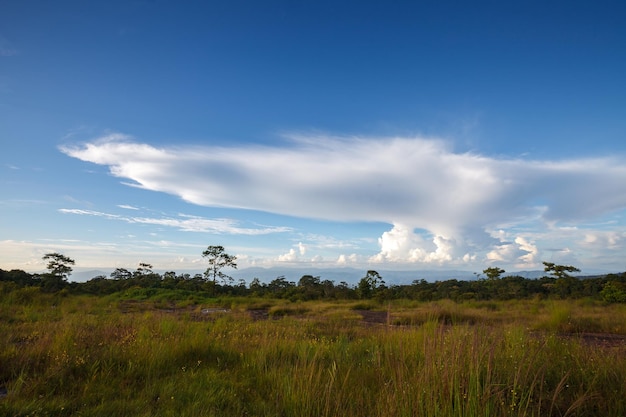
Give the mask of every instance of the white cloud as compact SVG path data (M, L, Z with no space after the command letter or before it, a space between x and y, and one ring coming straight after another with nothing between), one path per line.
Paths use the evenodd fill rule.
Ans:
M324 262L324 258L320 255L315 255L315 256L311 258L311 263L315 263L314 264L318 263L322 263Z
M373 262L400 262L404 261L437 265L460 263L466 263L474 260L473 256L466 252L467 246L453 238L449 238L439 235L433 236L426 239L421 235L417 234L412 228L404 225L395 224L391 230L383 234L379 240L381 251L370 259Z
M261 235L273 233L279 233L291 231L291 229L286 227L271 227L263 226L255 228L246 228L240 227L238 221L231 219L209 219L201 217L181 214L176 218L132 217L106 213L91 210L75 209L59 209L61 213L80 215L86 215L127 222L128 223L149 224L170 227L183 231L248 235Z
M485 256L488 262L492 263L507 264L511 264L517 267L524 267L533 268L539 266L541 262L538 257L539 250L534 244L523 237L517 236L512 243L503 241Z
M583 158L557 161L496 158L470 153L456 153L443 141L421 138L341 138L321 136L292 135L287 146L276 147L249 145L234 147L157 147L137 142L127 135L113 134L80 146L63 147L62 151L71 157L109 167L111 173L129 185L171 194L197 205L252 209L304 218L344 221L384 222L393 226L379 238L380 252L371 260L379 262L412 262L433 264L466 263L486 258L494 262L507 260L521 264L536 263L540 255L538 234L554 230L558 224L591 219L626 209L626 161L619 158ZM124 217L124 221L147 222L190 230L227 230L231 233L257 233L256 229L238 229L237 225L223 219L147 219ZM532 223L533 233L513 234L506 240L486 232L500 228L508 229ZM297 257L303 248L281 255L286 259ZM606 240L607 244L624 245L623 240Z
M360 260L358 255L356 254L351 254L346 256L345 254L341 254L336 261L337 265L341 266L352 265L356 265Z
M277 259L280 262L295 262L300 260L302 256L306 255L307 251L307 246L300 241L296 246L296 248L292 248L286 253L278 256ZM322 258L318 255L312 258L313 263L316 259L320 260Z
M280 262L294 262L298 260L298 255L295 249L291 248L288 253L284 254L278 256L277 260Z
M583 241L580 243L591 248L601 250L603 251L607 249L613 250L621 248L626 238L626 233L615 231L585 231Z
M538 258L538 249L532 242L528 242L525 238L521 237L516 237L515 242L519 247L520 250L527 253L520 255L517 259L522 262L517 262L517 265L522 265L531 266L538 265L540 260Z
M0 250L9 261L3 262L2 269L20 269L31 272L42 272L45 268L46 263L41 259L45 253L58 252L76 260L75 270L101 268L105 270L111 270L118 267L125 268L132 268L140 262L149 261L156 269L169 270L180 268L196 269L197 265L206 262L201 256L198 246L189 244L163 241L136 241L128 242L118 241L114 243L108 242L54 239L49 241L45 240L30 241L0 240Z

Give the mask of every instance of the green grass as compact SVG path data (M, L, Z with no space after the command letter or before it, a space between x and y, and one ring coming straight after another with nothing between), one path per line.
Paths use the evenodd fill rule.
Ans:
M368 305L369 310L386 310L402 326L363 325L354 303L307 302L289 303L267 300L220 299L164 311L150 298L126 307L126 300L80 296L56 296L19 290L17 294L4 294L0 307L0 386L6 386L9 395L0 399L0 415L15 416L387 416L622 416L626 414L626 358L624 347L600 347L584 343L575 335L588 329L625 334L626 310L622 307L554 301L439 303ZM253 321L246 310L257 308L274 312L269 320ZM202 315L200 309L215 306L231 308L227 314ZM573 332L573 337L563 337L563 332Z

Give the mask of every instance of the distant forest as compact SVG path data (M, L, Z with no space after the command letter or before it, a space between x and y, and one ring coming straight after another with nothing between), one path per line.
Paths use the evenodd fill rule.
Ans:
M571 276L569 272L578 271L575 267L545 263L546 276L538 279L530 279L518 276L503 276L504 270L492 267L485 269L477 279L467 281L454 279L431 282L421 279L402 285L386 285L383 277L372 269L355 285L323 279L319 276L303 275L297 282L289 281L281 275L267 284L254 277L248 285L242 278L237 282L221 271L225 267L236 268L235 257L227 256L221 247L209 247L222 249L209 254L209 269L203 274L178 274L172 271L161 274L154 272L150 264L141 263L135 271L119 268L107 276L97 276L85 282L68 282L74 261L60 254L46 254L49 272L42 274L33 274L20 270L0 271L0 294L24 287L39 287L42 292L102 295L124 292L149 297L165 290L189 293L200 293L204 296L248 296L287 299L293 301L317 300L366 299L382 301L398 299L408 299L422 301L449 299L456 301L473 300L502 300L532 298L536 297L562 299L592 298L609 303L626 303L626 272L583 278Z

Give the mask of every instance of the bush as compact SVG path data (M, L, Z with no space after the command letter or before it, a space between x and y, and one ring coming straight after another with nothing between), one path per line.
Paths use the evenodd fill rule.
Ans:
M604 301L611 303L626 303L626 284L620 282L610 281L604 285L604 287L600 293Z

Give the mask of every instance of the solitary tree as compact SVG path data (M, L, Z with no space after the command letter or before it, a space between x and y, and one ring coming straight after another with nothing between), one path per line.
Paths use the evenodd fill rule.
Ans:
M134 285L138 285L144 287L159 286L162 278L160 275L152 270L153 267L150 263L140 262L138 267L132 274L133 280Z
M49 253L44 255L42 259L48 261L47 268L49 272L43 277L42 282L43 288L47 291L56 291L62 289L72 271L72 267L69 265L74 265L75 261L72 259L59 253Z
M46 267L51 275L60 278L65 281L72 271L72 267L70 266L75 264L74 260L59 253L49 253L44 255L42 259L49 261Z
M548 272L558 279L561 278L570 278L569 273L579 272L581 270L573 266L559 265L552 263L543 261L545 267L543 271Z
M368 270L366 276L361 279L358 284L357 289L360 298L368 298L372 296L375 291L384 286L385 282L378 272L374 270Z
M582 282L569 274L575 272L580 272L580 270L574 266L560 265L544 261L543 263L545 267L544 271L552 274L556 279L553 288L553 292L563 298L575 295L579 293L582 287Z
M502 274L506 272L505 270L498 267L490 267L482 271L486 275L488 280L492 281L497 280L500 278Z
M140 262L138 267L134 273L133 271L133 276L140 277L141 277L153 274L152 268L153 268L151 264L142 262Z
M229 267L237 269L236 256L233 256L226 253L223 246L208 246L206 250L202 252L202 256L208 259L209 267L205 272L205 277L211 278L214 283L218 277L224 281L228 280L233 281L232 277L225 274L221 271L224 267Z

